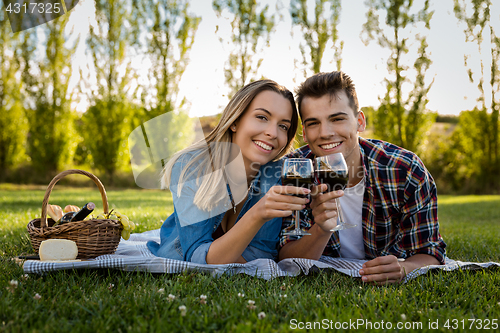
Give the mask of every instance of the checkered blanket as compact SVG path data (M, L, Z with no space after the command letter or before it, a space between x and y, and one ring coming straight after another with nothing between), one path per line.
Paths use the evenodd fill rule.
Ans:
M296 276L302 273L306 275L315 271L330 269L358 278L361 267L366 260L346 259L341 258L321 257L319 261L297 258L290 258L277 262L267 259L257 259L244 264L206 265L157 257L148 250L146 242L152 240L160 242L159 229L142 233L132 234L129 240L121 240L115 254L100 256L94 259L76 262L43 262L36 260L27 260L22 267L26 273L42 274L46 272L73 269L110 268L128 271L146 271L154 273L180 273L186 271L196 271L218 276L224 274L237 274L242 273L266 279L270 279L282 276ZM480 263L456 261L446 257L446 264L427 266L413 271L406 276L403 283L432 270L440 269L447 271L452 271L458 269L465 269L472 270L493 267L500 267L500 263L490 262Z

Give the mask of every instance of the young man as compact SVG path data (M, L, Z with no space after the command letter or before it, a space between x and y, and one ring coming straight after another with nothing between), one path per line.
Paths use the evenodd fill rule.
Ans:
M445 244L439 232L436 186L433 179L419 158L413 153L384 141L364 139L357 134L366 128L365 117L359 106L353 82L344 72L318 73L308 79L298 88L297 103L303 126L303 137L307 145L300 148L288 157L299 157L312 158L342 152L349 169L349 181L345 191L328 192L325 184L318 185L318 194L313 196L309 208L301 211L301 228L309 231L310 235L295 239L285 236L281 238L280 259L295 257L319 259L321 255L350 258L369 259L360 271L363 281L382 284L399 282L408 273L415 269L428 265L444 264ZM337 225L337 207L334 198L339 198L344 219L358 227L334 232L329 231ZM283 230L293 229L293 217L283 219Z

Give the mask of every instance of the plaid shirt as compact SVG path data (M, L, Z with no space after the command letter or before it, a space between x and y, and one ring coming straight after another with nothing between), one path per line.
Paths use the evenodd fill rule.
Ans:
M444 263L446 245L439 232L439 226L437 212L437 193L434 180L421 161L414 153L383 141L360 138L359 143L363 162L365 178L365 188L362 213L362 221L365 256L369 259L392 254L399 258L406 258L420 253L434 256L442 263ZM332 235L322 254L329 256L340 257L340 244L338 230ZM311 210L307 208L301 211L300 218L301 228L307 230L315 223ZM307 144L286 157L315 158ZM292 216L283 219L283 231L294 230L294 221ZM280 241L281 247L296 238L282 235Z

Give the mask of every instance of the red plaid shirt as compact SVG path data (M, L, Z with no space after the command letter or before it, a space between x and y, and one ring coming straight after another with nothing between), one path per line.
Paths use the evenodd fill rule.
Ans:
M378 140L365 139L360 137L359 142L364 167L365 181L365 188L362 213L362 220L365 256L369 259L392 254L399 258L406 258L420 253L434 256L442 263L444 263L446 245L439 232L439 227L437 211L437 193L434 181L422 162L414 153L389 143ZM340 257L340 244L338 230L332 235L322 254L335 257ZM300 218L301 228L307 230L315 223L311 210L307 208L301 211ZM286 157L302 157L314 159L314 155L307 144ZM293 216L283 218L283 232L294 229ZM293 236L281 235L280 246L294 240Z

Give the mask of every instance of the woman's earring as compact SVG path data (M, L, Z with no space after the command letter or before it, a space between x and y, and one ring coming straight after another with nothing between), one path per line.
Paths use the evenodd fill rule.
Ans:
M232 124L231 129L233 132L236 132L236 127L237 126L233 125Z

